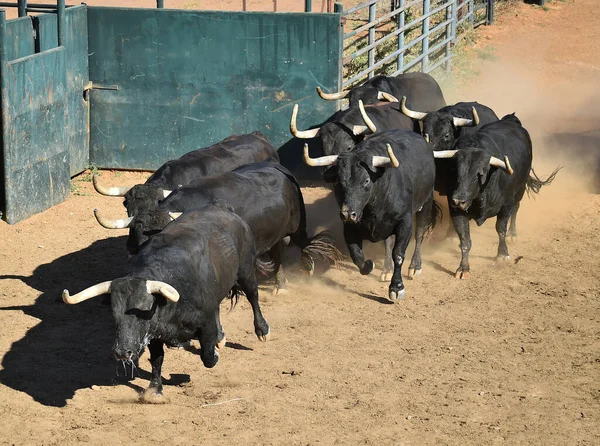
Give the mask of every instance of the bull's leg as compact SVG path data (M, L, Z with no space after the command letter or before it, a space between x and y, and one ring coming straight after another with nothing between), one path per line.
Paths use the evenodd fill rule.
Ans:
M273 294L285 293L287 290L287 283L288 281L284 274L283 269L281 263L282 253L284 246L284 242L280 241L273 246L269 252L274 264L276 272L276 285Z
M216 347L220 350L224 348L226 343L226 336L223 330L220 320L220 306L217 306L216 315L217 326L218 330L217 343Z
M514 205L513 210L510 219L510 225L509 234L511 238L517 237L516 218L520 205L520 202L518 202Z
M202 324L196 334L200 342L201 350L200 354L202 362L206 368L212 368L217 364L219 357L219 353L216 347L218 342L219 330L220 323L217 316L218 312L214 311L211 315L207 315L207 319Z
M363 240L358 231L352 223L344 223L344 236L349 252L354 264L358 267L362 275L368 275L373 269L374 264L371 259L364 261L364 253L362 247Z
M260 308L258 296L258 285L254 270L253 270L245 276L238 279L239 286L246 296L252 308L254 319L255 332L259 340L266 342L270 333L270 328L263 316Z
M401 274L401 270L404 260L406 249L410 241L412 233L412 215L409 214L402 217L394 229L395 237L395 242L392 254L394 265L394 271L389 288L389 298L393 301L399 301L403 296L405 292Z
M163 342L154 339L151 340L149 345L150 359L152 370L152 376L149 387L141 396L142 401L152 403L162 401L162 392L163 388L162 383L161 371L164 358L164 347Z
M455 274L455 278L466 279L470 279L470 271L468 258L472 244L470 237L469 219L467 215L458 211L451 207L451 216L454 227L459 236L461 253L461 263Z
M427 228L431 222L433 201L433 193L430 198L424 203L420 211L417 212L415 218L416 223L415 234L415 250L408 271L408 277L412 279L420 275L422 270L421 247L424 235Z
M502 260L510 260L508 249L505 238L506 237L508 222L511 217L511 215L514 216L513 207L503 207L497 216L496 223L496 230L498 234L499 240L497 259L497 261Z
M385 282L389 281L391 278L393 266L392 253L394 242L393 236L389 236L384 242L385 246L385 254L384 267L382 273L380 277L380 281Z

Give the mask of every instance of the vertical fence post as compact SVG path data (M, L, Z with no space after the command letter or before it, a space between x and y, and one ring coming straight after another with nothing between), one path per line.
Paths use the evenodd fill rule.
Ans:
M398 0L397 5L401 11L398 15L398 29L404 28L405 23L405 13L404 6L405 0ZM397 57L397 70L400 74L404 64L403 62L404 56L404 52L400 52ZM398 51L404 46L404 36L405 32L403 31L398 34Z
M307 13L312 11L312 0L305 0L305 12L307 12Z
M26 9L27 11L27 0L18 0L18 17L25 17L27 14Z
M454 22L455 24L453 13L454 9L457 0L453 0L451 4L446 9L446 20L449 20L449 22L446 26L446 38L447 42L445 48L445 56L447 59L445 63L445 67L446 71L450 71L450 64L451 42L453 41L452 37L452 33Z
M164 7L164 0L156 0L158 10L159 9L163 9Z
M5 128L8 125L7 120L9 111L6 105L7 100L8 68L7 52L6 48L7 44L6 23L6 13L4 9L0 9L0 145L0 166L4 166L4 170L0 169L0 195L0 205L6 206L5 177L7 178L10 166L8 164L8 152L5 151L5 140L4 136L6 135ZM4 209L0 209L0 217L3 217Z
M377 3L374 3L369 6L369 23L372 25L376 18L376 7ZM375 48L373 48L368 51L368 68L370 68L374 65L375 61ZM369 28L368 39L368 45L374 44L375 38L375 27L373 26ZM369 72L368 77L369 79L374 76L374 72Z
M487 24L491 26L494 22L494 0L487 0Z
M339 57L339 70L338 87L338 91L342 91L343 87L343 63L344 33L344 23L343 12L344 12L342 3L336 2L334 5L334 13L340 14L340 34ZM337 101L339 105L342 101Z
M469 20L472 26L474 23L474 0L467 0L468 2L467 12L469 16Z
M430 17L426 17L422 23L422 34L424 37L422 41L422 54L423 56L421 66L422 64L422 72L426 73L428 65L429 39L429 29ZM430 13L430 0L423 0L423 17Z
M66 27L65 22L65 0L57 0L57 18L58 40L58 46L65 46L65 31Z

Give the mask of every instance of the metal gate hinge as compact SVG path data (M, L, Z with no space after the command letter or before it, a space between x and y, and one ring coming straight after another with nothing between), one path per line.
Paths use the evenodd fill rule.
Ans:
M119 86L117 85L103 85L95 84L91 81L84 87L84 91L88 91L93 89L96 90L119 90Z

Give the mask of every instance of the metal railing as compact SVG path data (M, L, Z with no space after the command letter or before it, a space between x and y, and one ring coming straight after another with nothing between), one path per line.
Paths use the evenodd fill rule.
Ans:
M430 72L444 65L448 71L452 54L452 48L460 36L466 29L488 23L493 23L493 8L494 0L369 0L345 11L340 3L336 3L335 11L341 13L343 29L343 55L344 79L342 84L344 88L377 74L384 74L392 76L411 70Z

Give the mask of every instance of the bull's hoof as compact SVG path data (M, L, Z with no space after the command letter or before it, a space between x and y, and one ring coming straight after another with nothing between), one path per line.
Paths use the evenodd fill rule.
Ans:
M214 351L214 355L211 357L207 358L202 356L202 352L201 355L201 359L203 363L203 365L207 368L213 368L218 362L220 354L218 349L215 344Z
M494 264L499 266L501 265L508 264L510 261L511 260L509 255L504 256L502 255L498 256L497 256L495 261Z
M183 349L187 350L187 349L191 348L191 343L188 339L188 341L175 343L171 344L167 344L167 347L170 349Z
M272 294L273 296L282 295L284 295L288 293L288 292L287 288L283 287L277 287L277 286L273 289Z
M168 399L159 391L156 388L150 387L140 394L139 402L147 404L163 404L168 403Z
M371 260L367 260L363 265L363 266L360 270L360 274L363 275L367 275L371 273L373 269L374 265L373 261Z
M267 341L270 337L270 329L269 327L266 334L260 333L257 330L257 333L256 333L259 340L263 342L267 342Z
M315 268L314 260L311 258L309 258L305 265L307 272L308 276L311 277L313 276Z
M382 282L389 282L391 279L393 275L393 272L389 271L385 271L381 273L380 278L379 280Z
M217 343L216 347L218 350L222 350L225 347L227 339L226 340L226 336L225 336Z
M392 290L390 287L389 294L389 299L393 302L399 302L403 297L405 293L405 289L403 288L399 290Z
M414 279L422 274L422 269L415 269L409 268L408 271L408 278L413 279Z
M455 274L455 278L458 279L466 280L470 279L470 271L463 271L463 270L459 268L456 272Z

